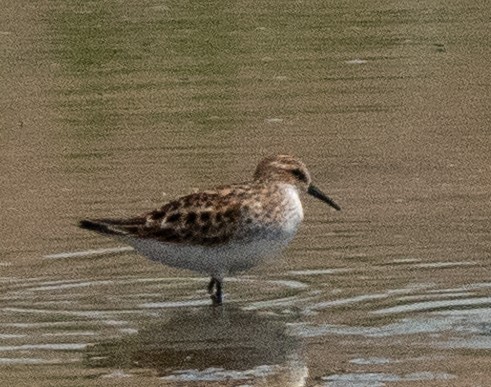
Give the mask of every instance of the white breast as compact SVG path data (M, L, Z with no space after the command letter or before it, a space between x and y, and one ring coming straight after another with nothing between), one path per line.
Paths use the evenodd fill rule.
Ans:
M290 185L288 185L284 188L285 192L285 198L284 196L285 204L284 220L282 228L285 234L290 234L292 238L297 231L299 226L303 219L304 214L298 191L296 188Z

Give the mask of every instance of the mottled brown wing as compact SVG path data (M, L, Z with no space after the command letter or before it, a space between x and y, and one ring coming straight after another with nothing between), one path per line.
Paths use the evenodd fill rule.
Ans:
M161 208L137 217L125 219L106 219L84 220L79 223L80 227L101 233L118 236L132 236L157 240L172 243L184 243L197 245L212 246L223 244L235 235L239 224L242 210L233 191L229 189L225 195L223 190L203 192L188 195L166 204Z
M222 195L217 192L212 191L190 194L168 203L158 210L152 211L146 215L146 223L138 229L138 236L142 238L150 238L165 242L178 243L184 243L209 246L217 245L227 242L236 233L241 215L241 208L237 201L233 199L233 195Z

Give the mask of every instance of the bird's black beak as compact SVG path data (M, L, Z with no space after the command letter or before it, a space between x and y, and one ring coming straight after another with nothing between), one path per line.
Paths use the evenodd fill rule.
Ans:
M315 186L312 184L310 184L307 191L308 194L326 203L337 210L341 210L340 206L336 204L333 200L326 195Z

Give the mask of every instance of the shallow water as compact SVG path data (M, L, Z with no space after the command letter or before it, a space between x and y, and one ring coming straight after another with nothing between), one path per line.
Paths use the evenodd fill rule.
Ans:
M490 378L491 322L490 218L491 184L488 4L483 1L428 1L411 4L377 1L364 6L352 1L268 2L264 3L204 1L134 2L26 1L6 1L0 17L0 107L0 213L3 225L0 252L0 380L11 385L161 385L282 386L487 385ZM75 228L78 219L93 216L124 216L144 211L179 195L226 182L248 180L259 158L273 153L294 153L307 162L316 183L344 208L340 213L305 197L305 221L297 238L278 260L226 281L224 308L212 308L205 290L208 279L152 263L113 241Z

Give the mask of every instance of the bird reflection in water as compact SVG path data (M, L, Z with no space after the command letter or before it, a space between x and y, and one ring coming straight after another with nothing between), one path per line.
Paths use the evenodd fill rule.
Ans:
M221 309L204 307L184 310L170 309L162 316L149 322L139 329L138 333L114 340L97 344L88 349L85 362L87 366L95 368L124 369L128 374L143 369L150 369L160 377L181 382L189 381L252 380L259 378L270 385L295 386L303 386L307 377L307 369L300 359L298 340L288 334L285 319L269 315L261 315L254 311L245 311L231 307Z

